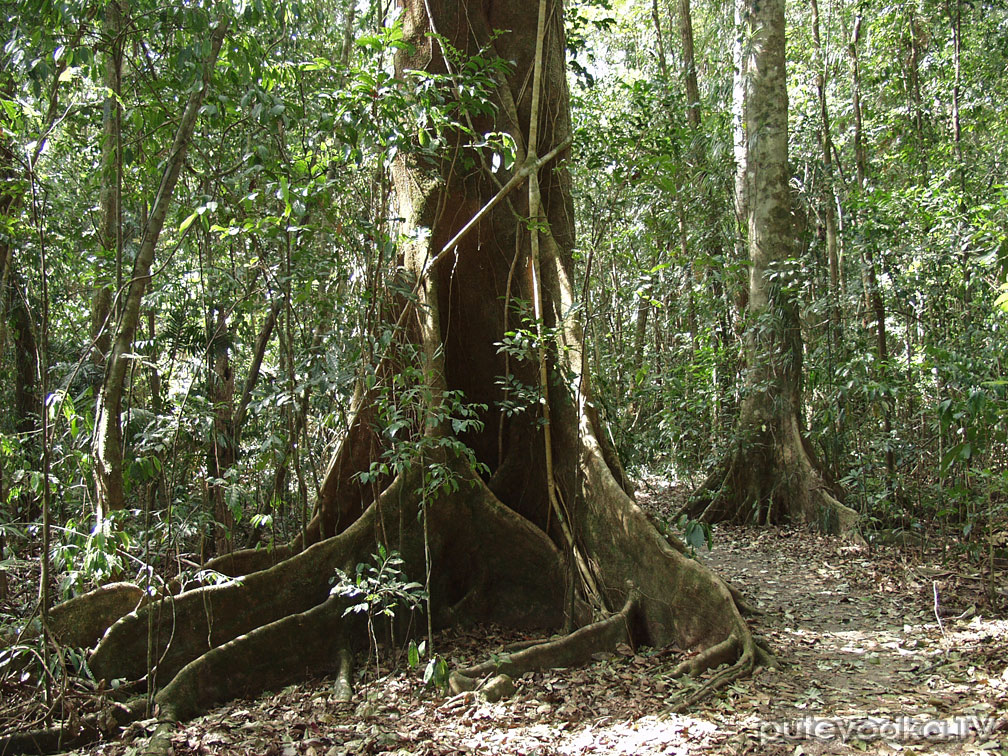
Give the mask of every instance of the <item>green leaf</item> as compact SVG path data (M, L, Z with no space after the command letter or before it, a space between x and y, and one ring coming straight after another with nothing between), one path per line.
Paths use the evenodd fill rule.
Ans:
M434 674L434 680L436 684L443 686L447 684L449 674L447 662L439 656L436 659Z
M184 233L191 225L196 219L199 215L198 209L191 214L180 224L179 229L179 233Z
M995 306L1007 312L1008 312L1008 283L1001 285L1002 291L995 300Z
M4 113L9 121L13 123L19 120L21 113L21 108L13 101L4 99L0 99L0 105L3 109Z

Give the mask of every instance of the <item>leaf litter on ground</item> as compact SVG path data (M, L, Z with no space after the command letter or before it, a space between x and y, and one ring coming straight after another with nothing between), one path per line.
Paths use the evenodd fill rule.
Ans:
M934 555L910 559L892 547L868 550L804 532L718 526L711 551L700 550L696 556L740 589L763 614L751 619L755 631L769 642L781 667L760 670L683 715L661 716L675 696L703 681L673 680L668 674L681 657L677 650L621 647L586 667L526 674L516 681L516 695L493 704L473 692L454 696L422 685L419 672L400 664L391 670L362 659L353 703L336 703L331 679L318 679L249 701L235 701L178 728L172 743L178 756L225 754L280 756L523 754L575 756L583 754L819 754L834 753L915 754L1008 753L1008 621L983 611L982 587ZM442 632L436 647L454 666L465 667L528 637L493 627ZM667 518L682 499L682 489L652 487L640 495L641 504L657 518ZM142 753L148 733L134 726L127 737L79 753L125 756ZM818 738L800 730L818 724Z

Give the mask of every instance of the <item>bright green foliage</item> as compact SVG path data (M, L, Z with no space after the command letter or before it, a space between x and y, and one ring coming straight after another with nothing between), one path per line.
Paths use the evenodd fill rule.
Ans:
M344 610L344 616L355 613L365 614L372 618L379 616L393 618L398 607L416 611L427 596L419 583L408 581L401 571L403 561L397 552L386 550L383 544L378 544L378 553L373 555L374 564L361 563L357 565L355 576L351 577L337 568L331 595L343 597L353 602Z
M350 602L342 615L361 614L366 615L368 631L376 658L379 650L375 627L376 620L384 619L390 622L395 618L397 609L405 609L411 612L418 610L429 596L420 583L409 581L402 571L403 560L395 550L388 550L379 542L376 553L372 555L374 564L358 563L354 577L336 568L330 595L340 597Z

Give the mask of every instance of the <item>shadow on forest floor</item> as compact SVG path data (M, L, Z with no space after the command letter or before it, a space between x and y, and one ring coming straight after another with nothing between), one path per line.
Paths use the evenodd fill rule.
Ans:
M352 705L334 703L331 681L319 680L252 701L234 702L180 728L174 740L175 753L337 756L343 754L633 754L1008 753L1008 620L986 617L980 584L961 566L943 566L939 560L907 560L890 548L869 552L805 533L726 528L717 529L713 549L698 556L736 584L764 614L752 620L756 631L768 639L783 666L738 682L685 716L659 716L683 685L667 676L678 660L676 652L624 648L586 668L525 675L514 698L493 705L469 694L451 698L424 688L416 671L367 671ZM438 648L451 662L465 666L518 637L491 630L441 635ZM135 726L134 740L107 744L82 753L123 755L143 752L143 728ZM935 619L934 600L936 585L942 626ZM660 493L644 504L661 510Z

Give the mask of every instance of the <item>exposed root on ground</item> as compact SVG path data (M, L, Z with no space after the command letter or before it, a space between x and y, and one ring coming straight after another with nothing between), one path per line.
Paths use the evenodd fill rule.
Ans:
M0 756L13 756L23 754L45 754L85 746L107 736L115 734L119 729L144 716L147 703L145 697L138 697L123 703L109 702L102 711L87 715L74 722L48 728L28 731L0 737Z
M91 666L98 677L139 681L147 675L147 658L152 659L155 680L166 681L155 699L163 716L182 721L230 698L281 686L315 671L330 671L333 660L342 659L344 694L350 696L350 651L367 643L363 622L342 615L347 603L328 597L336 567L352 575L356 564L369 561L376 540L401 553L410 575L424 574L424 549L413 476L397 479L349 529L279 563L221 585L200 587L146 606L115 622L91 656ZM428 510L431 528L430 557L437 570L432 576L435 625L458 621L491 621L528 628L559 625L563 615L555 586L562 583L561 557L546 535L499 503L477 477L470 476L458 494ZM153 653L148 657L148 621Z
M115 622L91 655L91 667L99 678L144 681L150 664L158 715L163 721L150 746L152 753L167 753L174 722L184 721L230 699L281 687L311 674L338 672L334 693L341 702L351 700L352 651L363 648L369 636L361 615L344 616L347 600L330 597L331 577L337 567L351 573L358 562L367 562L377 540L400 552L410 575L424 574L425 556L415 479L404 475L393 482L348 529L278 563L220 585L200 587L148 603ZM740 612L740 595L685 552L680 543L661 536L611 474L590 435L584 445L585 494L578 542L583 558L579 575L595 592L578 599L579 615L591 604L622 605L622 609L560 637L515 650L497 659L451 674L453 691L478 689L496 699L514 690L510 678L537 669L583 665L599 652L613 651L621 644L700 648L700 653L680 665L676 673L694 675L723 664L733 664L677 705L687 707L771 659L752 636ZM428 506L432 609L435 626L485 621L525 629L561 626L566 600L563 555L543 531L502 504L478 477L459 469L465 482L453 496ZM53 750L62 736L55 730L34 735L35 751ZM24 739L6 744L24 751ZM100 736L96 719L88 738ZM83 737L67 728L64 737Z
M348 647L345 646L339 649L338 658L338 665L337 678L334 685L334 699L340 703L349 703L353 698L353 655Z
M733 635L716 645L681 663L673 670L673 676L696 676L707 670L731 663L727 668L717 673L698 688L685 696L664 711L664 715L682 712L696 705L737 680L750 675L759 667L775 668L778 664L765 644L751 636L742 640Z
M528 672L542 669L580 666L589 662L596 653L615 650L620 643L633 643L634 634L632 630L633 616L637 603L637 596L632 590L624 607L619 613L581 628L567 635L535 644L467 669L455 671L451 674L449 682L453 694L477 689L494 675L505 674L513 678Z
M429 563L432 620L435 627L484 622L528 630L560 627L572 605L577 610L568 623L583 626L566 635L511 652L500 659L455 672L451 677L453 691L480 688L486 696L501 697L514 688L510 678L531 670L583 665L596 653L613 651L621 644L701 650L676 670L692 676L725 663L731 665L677 705L686 707L771 660L752 635L739 610L749 609L737 592L688 554L680 542L659 533L612 473L592 432L584 431L579 445L583 491L576 524L565 547L577 557L572 561L540 527L508 507L470 470L445 459L461 482L456 492L426 504L429 541L425 550L419 470L398 476L347 529L283 560L220 585L204 586L149 602L116 621L91 655L90 666L98 678L145 682L149 673L162 725L152 741L151 751L170 746L171 722L184 721L230 699L281 687L311 674L339 671L335 691L338 700L350 700L352 653L369 643L363 616L343 614L348 602L329 596L336 568L353 575L356 564L370 561L377 542L402 554L405 575L423 576ZM571 605L564 561L573 566L577 592ZM591 606L607 617L584 625ZM263 566L263 562L243 557L230 565Z
M348 529L274 565L220 585L200 587L147 604L115 622L93 652L90 665L99 678L143 681L151 658L158 715L163 722L150 747L170 746L171 722L184 721L230 699L281 687L313 673L338 672L334 693L341 702L351 699L352 652L368 643L362 616L343 616L347 602L330 597L330 579L337 567L351 573L357 562L367 562L376 540L402 553L408 574L424 574L424 552L414 480L406 476L397 478ZM490 697L509 695L510 678L532 670L583 665L596 653L613 651L621 644L702 648L698 655L680 665L677 673L695 675L718 665L735 662L679 705L687 706L770 660L741 617L739 595L700 563L685 554L681 544L660 535L607 469L601 454L589 436L582 460L586 483L582 527L578 535L585 558L581 577L595 586L597 602L622 604L622 609L566 635L515 650L498 659L452 673L451 684L455 692L480 688ZM500 503L481 480L470 474L457 494L429 508L433 611L436 625L488 621L515 627L558 627L563 621L563 556L541 530ZM61 738L57 730L35 736L38 751L51 750ZM67 728L63 738L78 736ZM579 599L582 614L589 605ZM93 725L90 738L100 735Z
M161 717L182 721L187 720L233 698L259 694L263 691L279 688L308 676L329 670L333 663L348 646L347 632L353 625L352 618L341 616L347 603L332 598L307 611L286 616L209 650L185 666L155 697Z
M99 640L110 625L139 606L145 597L141 588L131 583L118 582L102 586L90 592L68 600L52 608L49 615L50 631L59 643L75 648L90 648Z

